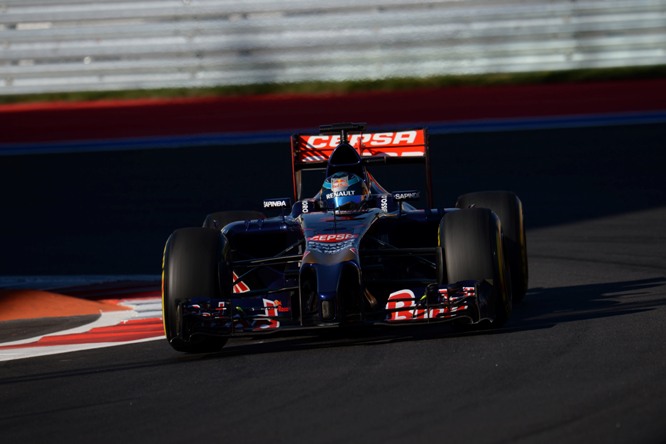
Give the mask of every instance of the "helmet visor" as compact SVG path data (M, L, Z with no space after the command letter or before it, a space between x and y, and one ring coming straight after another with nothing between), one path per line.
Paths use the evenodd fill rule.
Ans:
M352 211L360 209L362 205L366 198L366 196L362 195L354 195L350 196L340 196L332 198L332 205L334 209L346 211Z

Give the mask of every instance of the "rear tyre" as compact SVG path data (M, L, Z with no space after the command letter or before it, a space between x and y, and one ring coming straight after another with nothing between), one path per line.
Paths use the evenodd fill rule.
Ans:
M200 336L191 337L184 331L183 320L180 306L182 302L192 297L219 298L221 294L218 273L218 265L223 245L223 239L218 232L204 228L183 228L175 231L166 242L163 260L162 289L162 301L164 328L167 339L173 348L178 351L192 353L217 352L227 343L227 338Z
M507 270L504 261L499 219L492 211L480 207L446 213L440 224L440 239L442 244L448 282L453 283L465 280L490 281L493 285L493 301L495 316L492 326L502 326L508 319L512 310L512 300Z
M207 215L203 223L203 227L217 230L221 230L226 225L232 222L247 220L263 219L266 217L263 213L256 211L222 211L216 212Z
M522 203L514 193L505 191L487 191L466 194L459 197L456 203L456 208L487 208L493 211L500 219L503 234L504 252L511 276L512 297L514 302L519 302L523 300L528 289L528 267L526 241Z

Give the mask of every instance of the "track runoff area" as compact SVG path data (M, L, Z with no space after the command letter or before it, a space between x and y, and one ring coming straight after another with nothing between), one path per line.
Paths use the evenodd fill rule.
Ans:
M431 134L466 133L624 125L666 122L666 80L647 80L534 86L462 87L432 90L356 93L348 95L270 96L169 100L110 101L90 103L37 104L0 106L0 116L8 129L0 142L0 156L48 154L143 149L185 148L195 146L272 143L286 140L294 132L311 130L322 123L341 121L364 121L374 128L403 128L426 126ZM71 276L55 278L54 277L0 277L0 361L163 339L159 276ZM153 116L137 126L137 118L147 113ZM32 130L36 122L44 129L40 133ZM315 116L311 109L321 110Z
M164 335L162 321L159 277L147 276L68 276L64 277L40 277L0 278L0 303L0 361L19 359L162 339Z

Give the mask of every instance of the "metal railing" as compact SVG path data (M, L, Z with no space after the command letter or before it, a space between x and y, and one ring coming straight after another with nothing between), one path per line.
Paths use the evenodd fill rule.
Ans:
M499 72L521 72L583 68L655 65L666 63L666 0L411 0L273 0L104 0L0 0L0 94L217 86L280 82L353 80Z

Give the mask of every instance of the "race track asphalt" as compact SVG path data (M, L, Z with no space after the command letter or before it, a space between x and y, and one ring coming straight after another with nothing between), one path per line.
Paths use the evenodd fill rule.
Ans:
M666 257L665 124L434 136L431 140L437 204L450 206L460 192L491 188L514 189L522 198L526 208L531 290L506 327L496 331L459 332L448 327L333 332L317 336L278 337L262 340L233 340L220 354L182 355L161 341L0 363L0 427L3 442L312 442L589 443L665 443L663 413L666 409ZM0 184L5 191L11 182L17 191L4 197L13 217L2 219L2 246L17 254L1 256L4 274L159 273L162 245L172 228L200 224L206 211L256 207L263 197L289 195L288 144L276 145L10 157L3 159ZM398 183L406 178L387 174L386 181Z

